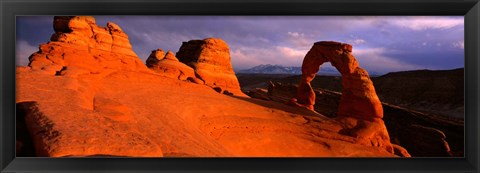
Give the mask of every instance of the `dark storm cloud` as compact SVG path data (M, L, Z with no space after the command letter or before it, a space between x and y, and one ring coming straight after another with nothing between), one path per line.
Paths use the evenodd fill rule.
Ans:
M53 16L17 16L16 19L16 65L24 65L28 64L28 57L34 52L38 50L38 45L45 42L49 41L50 37L53 32Z
M50 39L50 36L53 32L53 16L18 16L16 19L16 34L17 40L24 40L31 44L46 42Z
M420 16L408 17L404 16L374 17L358 17L346 16L342 17L326 16L95 16L98 25L105 26L108 21L116 23L128 34L135 52L144 60L152 50L160 48L177 52L183 41L213 37L224 39L230 46L232 61L235 70L245 69L260 64L274 64L300 66L304 56L314 42L322 40L332 40L350 43L354 46L354 54L360 62L361 66L373 71L382 72L419 69L445 69L463 67L464 61L463 44L463 16L455 17L424 17ZM17 45L30 49L17 49L18 55L26 56L32 47L37 47L39 43L46 42L52 33L52 16L46 17L21 17L17 19Z

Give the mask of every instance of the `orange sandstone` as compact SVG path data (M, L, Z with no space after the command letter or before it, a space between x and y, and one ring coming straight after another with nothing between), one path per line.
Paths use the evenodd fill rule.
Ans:
M75 76L79 73L99 73L103 71L127 70L134 71L147 71L146 67L140 60L132 49L128 37L119 26L113 23L107 23L107 27L103 27L97 26L94 18L90 16L55 16L53 24L55 33L51 37L50 42L40 45L39 51L33 54L29 58L30 61L29 66L34 70L45 72L52 75L66 75L70 69L76 69L71 71Z
M383 121L383 110L382 105L376 93L372 82L369 77L368 73L360 67L354 56L351 54L352 50L352 45L330 41L322 41L316 42L306 55L303 61L302 68L302 78L298 88L296 97L290 100L291 104L301 107L305 107L312 110L315 103L315 94L310 83L316 75L321 65L326 62L330 62L342 75L342 84L343 88L337 113L337 120L345 124L344 128L340 133L362 139L368 144L384 148L388 151L393 153L394 149L390 142L388 132Z
M146 61L146 65L151 69L167 77L168 77L181 80L186 80L189 78L195 78L195 74L193 69L179 61L175 56L173 52L169 51L165 54L162 49L156 49L158 50L154 50Z
M50 42L40 46L40 50L31 56L29 68L21 67L17 68L17 89L16 97L17 107L25 113L25 124L32 139L37 156L57 157L78 156L191 157L212 157L216 156L231 157L239 156L288 157L321 156L332 157L372 157L377 156L390 157L394 156L380 140L384 132L366 133L356 128L366 126L376 128L381 126L354 119L333 120L316 113L297 107L287 107L283 104L244 97L230 96L216 93L211 87L219 87L235 94L240 93L238 82L231 67L228 46L220 39L210 39L185 42L177 55L181 61L192 67L196 73L208 86L178 80L152 72L140 60L131 49L127 36L117 25L110 23L105 28L96 26L94 17L55 17L54 24L55 32ZM155 62L176 61L170 52L162 58L155 53ZM367 135L373 135L368 138L360 138ZM197 78L187 78L193 81Z
M229 48L226 42L217 38L208 38L203 40L191 40L183 43L176 55L180 61L186 64L194 69L196 76L205 82L205 84L214 88L219 87L223 90L225 90L236 95L246 96L241 92L239 83L232 66Z
M296 98L298 103L303 105L313 110L313 106L315 103L315 94L310 83L318 72L321 65L326 62L330 62L342 75L342 85L343 87L341 99L337 116L356 117L364 119L383 118L383 109L380 101L375 91L372 81L371 81L367 72L359 66L355 58L351 53L353 49L351 45L330 41L322 41L314 44L305 57L302 66L302 79L299 86L298 93Z

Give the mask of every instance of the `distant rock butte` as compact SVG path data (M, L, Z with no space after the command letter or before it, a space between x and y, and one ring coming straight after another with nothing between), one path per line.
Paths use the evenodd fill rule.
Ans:
M206 85L213 87L211 88L219 87L223 90L234 94L235 95L240 95L244 96L240 89L240 86L231 64L231 59L228 44L224 41L217 38L208 38L203 40L191 40L182 44L176 55L179 60L184 63L193 68L197 77L204 81Z
M382 105L376 93L372 82L369 77L368 73L364 69L360 68L358 62L352 54L352 45L331 41L321 41L314 43L312 48L308 51L303 61L302 68L302 78L299 85L296 97L291 100L292 104L313 110L316 96L314 91L310 83L316 75L321 65L326 62L330 62L342 75L342 87L343 87L337 114L338 118L346 124L351 124L350 130L345 129L344 133L358 137L367 138L372 140L377 144L384 147L393 153L393 148L390 142L388 132L383 121L383 110ZM352 118L360 119L354 121Z
M186 80L190 78L195 78L195 74L194 69L184 64L178 60L173 52L169 51L165 54L163 50L159 49L155 50L154 49L146 61L146 65L151 69L167 77L168 77L181 80Z
M133 51L127 36L118 25L108 22L106 27L97 26L94 18L90 16L55 16L53 24L55 33L51 37L50 42L40 45L39 51L33 54L29 58L30 61L29 66L34 70L40 70L52 75L65 75L83 73L99 73L106 70L119 70L142 71L147 71L146 67ZM69 72L70 69L78 69L74 72Z

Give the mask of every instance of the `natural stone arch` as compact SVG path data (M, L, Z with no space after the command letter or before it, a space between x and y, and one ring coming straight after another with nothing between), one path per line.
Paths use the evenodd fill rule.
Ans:
M297 103L312 110L315 103L315 95L310 82L314 79L322 64L329 61L342 75L342 94L337 114L340 117L354 117L368 120L372 120L378 118L383 118L383 109L380 101L376 93L372 82L368 74L364 69L360 68L358 62L352 54L352 46L348 44L331 41L321 41L315 43L305 56L302 66L302 78L297 91L296 99Z

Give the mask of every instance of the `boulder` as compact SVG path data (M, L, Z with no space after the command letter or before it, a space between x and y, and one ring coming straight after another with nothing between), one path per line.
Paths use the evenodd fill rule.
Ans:
M231 59L228 44L224 41L217 38L208 38L203 40L193 40L183 43L176 55L179 61L193 68L197 77L204 81L205 84L213 88L219 87L235 95L240 95L244 96L240 89L240 86L231 64Z
M161 60L165 57L165 53L162 49L158 49L156 50L152 50L151 54L149 56L146 61L146 63L147 67L151 68L152 67L155 65Z
M94 18L90 16L55 16L53 24L55 33L51 37L50 42L41 44L38 51L34 53L29 57L31 69L45 72L52 75L60 74L59 72L66 67L78 67L83 69L92 73L100 73L106 69L113 70L147 71L146 67L134 52L126 34L119 26L113 23L109 22L106 27L97 26Z
M164 58L165 60L178 61L179 61L175 55L172 51L168 51Z
M169 51L165 54L163 50L159 49L155 50L153 50L149 57L146 61L148 67L156 72L161 74L167 77L182 80L186 80L189 78L195 78L195 74L193 69L190 67L184 64L178 60L173 52Z

